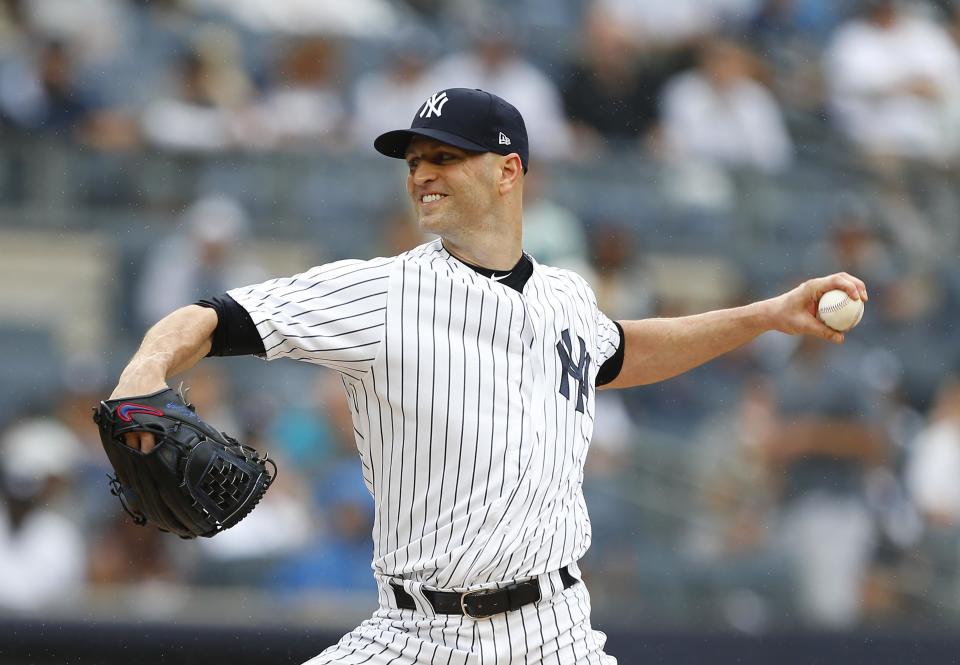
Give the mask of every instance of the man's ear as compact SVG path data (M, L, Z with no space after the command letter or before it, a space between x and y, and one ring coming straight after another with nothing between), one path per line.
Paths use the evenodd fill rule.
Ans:
M510 153L502 158L500 169L499 188L502 195L519 186L522 181L523 175L523 168L521 159L517 153Z

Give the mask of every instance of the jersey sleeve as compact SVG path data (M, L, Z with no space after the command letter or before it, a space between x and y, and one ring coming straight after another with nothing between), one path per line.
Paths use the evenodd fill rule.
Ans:
M597 329L597 361L599 368L596 382L598 386L604 385L616 379L622 367L624 354L623 328L598 309L596 313Z
M383 338L389 280L394 263L393 259L374 259L369 261L347 260L323 265L292 277L274 279L260 284L229 290L228 294L248 312L263 342L264 351L261 357L271 360L287 357L326 366L355 377L366 372L375 358Z

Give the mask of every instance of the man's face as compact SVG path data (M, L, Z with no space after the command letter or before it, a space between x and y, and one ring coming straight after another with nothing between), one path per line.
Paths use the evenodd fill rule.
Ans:
M407 190L415 209L421 229L441 236L463 232L483 218L495 202L496 188L494 156L489 153L476 153L467 151L424 137L414 137L407 149L405 158L408 165Z

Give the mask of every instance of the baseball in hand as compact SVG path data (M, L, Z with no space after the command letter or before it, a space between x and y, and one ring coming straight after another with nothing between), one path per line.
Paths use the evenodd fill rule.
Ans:
M823 294L818 303L818 318L829 327L839 332L845 332L858 324L863 314L864 305L861 299L854 300L843 290L832 290Z

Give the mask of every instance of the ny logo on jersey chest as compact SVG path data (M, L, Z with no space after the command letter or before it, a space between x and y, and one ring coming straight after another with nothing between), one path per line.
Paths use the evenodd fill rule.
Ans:
M580 347L579 359L574 363L573 358L574 352L569 329L564 329L561 333L561 337L556 346L562 368L559 391L566 399L570 400L570 389L569 382L571 378L578 383L576 411L584 414L584 403L588 397L590 356L586 351L586 345L582 337L577 337Z

